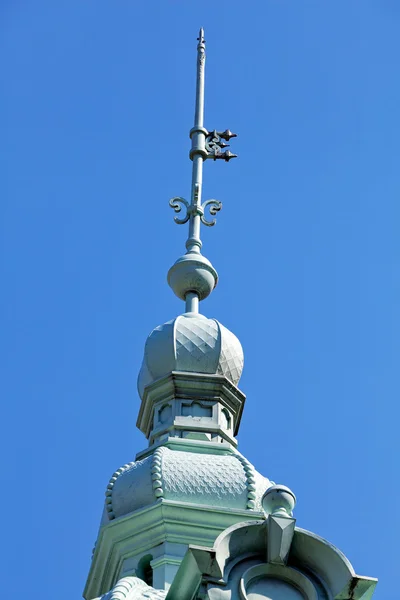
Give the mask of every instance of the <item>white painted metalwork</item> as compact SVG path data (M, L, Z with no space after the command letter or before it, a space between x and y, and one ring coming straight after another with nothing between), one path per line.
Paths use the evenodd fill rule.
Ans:
M176 294L186 301L186 312L198 312L198 302L210 294L217 281L217 275L210 263L204 264L206 259L201 256L202 243L200 236L201 223L209 227L216 225L216 219L207 219L204 214L207 209L213 218L222 207L222 203L218 200L212 198L202 202L203 164L206 159L222 159L227 162L236 155L225 149L230 145L225 142L237 136L228 129L222 132L214 130L210 132L204 127L204 106L205 46L204 31L201 27L198 38L197 55L196 91L194 125L190 132L192 143L190 158L193 164L192 173L191 199L190 203L184 198L179 196L172 198L169 203L176 213L180 213L183 207L186 212L184 218L174 217L175 222L180 225L189 222L188 238L186 242L187 254L176 262L169 274L169 283ZM175 276L171 276L172 269ZM201 264L199 269L199 260Z

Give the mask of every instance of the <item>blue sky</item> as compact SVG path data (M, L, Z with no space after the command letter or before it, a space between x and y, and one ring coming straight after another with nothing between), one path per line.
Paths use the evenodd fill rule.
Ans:
M3 1L0 7L3 92L0 99L2 125L1 230L1 373L3 408L3 596L22 586L34 597L68 600L81 596L99 523L106 484L112 472L147 445L135 425L139 404L135 383L147 334L157 325L176 316L184 308L166 284L166 271L183 251L186 229L174 225L168 198L190 193L189 131L193 121L196 37L200 25L205 28L207 44L206 91L206 127L238 131L235 162L205 164L205 196L223 200L217 227L203 232L204 250L220 274L220 284L201 309L237 333L245 350L245 368L240 387L248 396L239 436L239 450L267 477L290 486L297 495L297 524L324 536L346 553L359 574L380 577L376 600L396 600L393 583L398 569L399 421L400 295L400 110L400 3L396 0L275 0L206 2L118 0Z

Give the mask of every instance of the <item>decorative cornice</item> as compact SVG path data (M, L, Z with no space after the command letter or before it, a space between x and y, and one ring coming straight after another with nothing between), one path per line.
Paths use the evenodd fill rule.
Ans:
M169 565L180 565L182 561L182 557L169 554L165 554L153 560L152 560L150 564L153 569L157 568L166 564Z
M246 520L254 521L264 519L261 512L186 504L164 499L149 506L135 511L123 517L115 518L100 528L95 551L84 592L84 598L88 600L99 597L112 587L119 572L119 566L122 559L149 550L149 533L151 532L152 547L156 547L168 539L179 544L193 544L201 546L212 546L217 536L230 525Z
M112 506L112 494L114 485L120 475L133 466L136 462L131 462L124 465L115 471L110 479L105 493L106 499L106 509L109 520L113 520L115 517Z
M171 436L166 439L161 441L159 440L153 445L137 453L135 459L137 461L142 460L152 454L157 448L168 448L174 450L178 450L203 453L210 453L218 455L223 454L234 454L235 450L230 443L225 442L221 443L216 443L207 441L179 438Z

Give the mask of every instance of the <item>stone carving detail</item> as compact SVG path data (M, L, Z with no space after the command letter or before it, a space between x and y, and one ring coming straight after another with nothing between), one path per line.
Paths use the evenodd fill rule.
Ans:
M106 508L108 515L109 520L113 520L115 517L112 506L112 493L114 485L119 476L124 472L136 464L135 462L131 462L124 465L114 472L109 482L105 493L106 499Z
M153 587L149 586L142 580L136 577L130 576L120 579L113 589L95 600L142 600L146 599L151 600L164 600L168 591L154 589Z

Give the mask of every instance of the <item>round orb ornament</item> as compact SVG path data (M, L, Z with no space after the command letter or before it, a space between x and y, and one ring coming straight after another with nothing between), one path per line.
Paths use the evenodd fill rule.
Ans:
M271 514L276 516L291 517L296 503L296 497L292 491L287 486L281 485L273 485L265 492L262 498L262 506L265 513L267 515Z
M187 293L195 293L202 300L209 296L217 284L218 276L216 271L208 259L199 253L190 252L179 258L170 269L168 273L168 283L174 292L180 299L185 300Z

